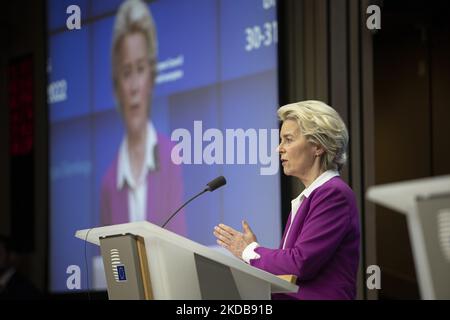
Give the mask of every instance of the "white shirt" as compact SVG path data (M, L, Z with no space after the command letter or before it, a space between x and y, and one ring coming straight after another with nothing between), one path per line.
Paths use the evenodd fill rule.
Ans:
M291 227L298 210L304 198L308 198L312 192L316 189L321 186L332 178L340 174L336 171L332 170L328 170L323 173L318 177L306 188L302 191L298 197L291 201L291 217L289 225L289 229L287 231L282 248L284 249L286 241L288 238ZM247 246L244 250L242 254L242 259L249 264L251 259L259 259L261 256L254 251L259 245L256 241Z
M146 220L147 190L146 177L148 172L155 169L156 167L154 150L157 143L157 134L155 129L151 122L149 121L146 132L145 155L143 167L136 181L132 173L128 149L127 137L124 137L119 150L117 185L117 189L122 189L126 183L129 187L128 198L128 204L129 220L130 222Z

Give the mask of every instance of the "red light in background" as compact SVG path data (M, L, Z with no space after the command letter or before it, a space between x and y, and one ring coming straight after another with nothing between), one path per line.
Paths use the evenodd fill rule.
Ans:
M10 152L11 156L25 155L31 153L33 149L34 143L34 88L33 83L34 79L33 72L33 60L31 55L8 64L8 100L9 114L10 142Z

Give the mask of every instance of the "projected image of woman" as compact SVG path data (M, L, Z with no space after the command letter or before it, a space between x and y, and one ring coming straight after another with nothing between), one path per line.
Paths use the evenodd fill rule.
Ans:
M112 63L113 85L119 113L124 123L125 134L116 157L108 169L102 181L101 198L101 223L106 225L145 220L161 225L182 202L182 175L180 167L172 163L170 155L172 144L168 138L156 132L155 128L151 120L152 93L155 85L157 57L157 41L155 25L147 5L140 0L127 0L119 8L114 25L112 47ZM185 222L182 211L166 227L180 234L185 234Z

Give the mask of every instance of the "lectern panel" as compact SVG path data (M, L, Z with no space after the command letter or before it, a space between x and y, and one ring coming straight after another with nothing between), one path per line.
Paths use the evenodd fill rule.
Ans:
M450 195L445 196L439 196L426 199L418 199L418 214L421 231L423 232L424 246L433 288L434 299L450 299ZM418 276L421 277L421 270L418 270Z
M109 300L126 300L124 299L136 300L145 299L145 294L138 251L137 237L130 234L118 235L100 238L100 243L107 282Z

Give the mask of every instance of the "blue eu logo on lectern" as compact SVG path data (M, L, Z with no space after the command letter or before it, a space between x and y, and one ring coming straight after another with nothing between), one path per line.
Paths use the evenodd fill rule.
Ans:
M117 265L116 268L117 266L118 280L120 281L124 281L128 280L126 278L125 266L123 265Z

